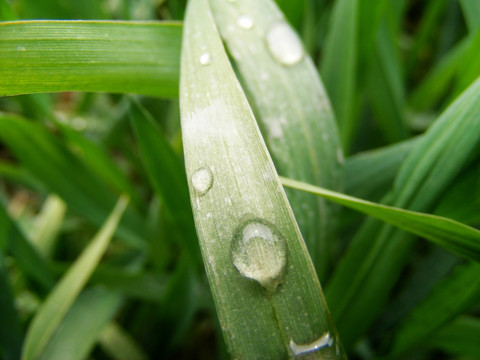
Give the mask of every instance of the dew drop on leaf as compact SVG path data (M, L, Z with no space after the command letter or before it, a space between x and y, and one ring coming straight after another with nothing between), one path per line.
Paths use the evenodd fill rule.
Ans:
M194 173L191 177L191 182L193 187L198 194L201 195L205 194L212 186L213 182L213 176L211 170L205 167L203 167L194 172Z
M284 23L277 23L267 32L266 39L267 45L270 52L274 59L284 65L292 66L298 63L304 56L304 52L302 44L298 36L288 24Z
M240 28L247 29L247 30L252 28L254 24L254 22L252 18L248 15L240 15L237 20L237 24Z
M200 56L200 64L205 65L209 65L211 62L211 57L209 53L207 51Z
M256 281L266 289L273 292L281 281L284 275L287 261L287 251L286 242L282 235L278 232L272 224L259 219L255 219L243 223L237 230L234 236L232 244L231 253L233 264L242 276Z
M295 357L299 357L316 351L323 348L327 347L331 348L334 342L334 340L328 332L319 338L311 343L307 344L296 344L292 339L290 342L290 349Z

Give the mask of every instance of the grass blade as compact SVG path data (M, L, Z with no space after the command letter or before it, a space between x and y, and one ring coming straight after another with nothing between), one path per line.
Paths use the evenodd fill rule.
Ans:
M459 0L467 24L470 32L474 33L480 26L480 3L475 0Z
M312 61L306 54L297 36L285 21L284 17L272 1L263 1L250 0L232 3L221 0L209 0L220 32L234 58L242 79L249 94L267 145L278 172L285 176L333 189L340 189L342 185L340 163L344 161L333 114L326 94ZM287 191L287 195L319 276L324 277L329 267L331 249L334 237L332 234L333 210L322 200L305 193ZM285 37L284 41L288 44L288 38L297 51L294 58L295 62L285 64L274 55L266 41L274 37L276 32ZM241 19L252 21L251 27L242 25Z
M326 307L318 281L271 160L266 150L252 112L229 63L217 32L206 0L191 0L188 5L185 25L181 66L180 98L185 159L193 212L206 269L223 332L230 352L234 358L262 359L271 358L286 358L302 351L300 344L304 344L311 352L310 357L319 359L326 356L339 360L344 357ZM257 247L257 253L251 246Z
M3 253L2 249L0 247L0 318L2 319L0 322L0 355L2 355L2 359L9 360L16 360L20 358L22 341L23 337L17 312L14 304L14 300Z
M330 27L326 40L324 52L325 56L322 60L321 71L339 125L341 138L344 150L348 151L351 147L356 126L355 114L354 110L356 106L355 95L357 72L357 38L358 30L357 26L358 18L358 0L340 0L335 2L332 15Z
M113 359L121 360L125 359L134 360L148 360L147 356L132 337L117 324L112 322L107 325L100 334L100 343L102 347L111 357Z
M137 93L152 96L169 97L178 97L178 89L181 25L177 23L93 21L20 21L0 23L0 95L13 95L39 92L82 91Z
M63 360L67 358L70 360L85 360L101 336L102 332L118 311L123 301L122 297L117 293L108 291L100 287L96 287L85 291L80 294L71 308L68 312L43 352L42 360Z
M461 256L480 262L480 231L476 229L450 219L429 214L420 213L392 207L371 202L349 196L290 179L281 178L283 185L296 189L310 192L336 202L340 204L356 210L429 240Z
M102 228L51 292L38 311L30 326L27 333L23 350L22 359L27 360L39 359L43 353L47 345L63 319L71 307L94 270L100 261L108 246L121 217L127 206L128 202L127 198L121 197L115 208Z

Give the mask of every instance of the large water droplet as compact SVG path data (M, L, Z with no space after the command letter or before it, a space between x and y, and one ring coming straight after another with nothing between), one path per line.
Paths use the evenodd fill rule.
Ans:
M304 55L303 47L299 38L297 35L289 25L285 23L277 23L267 32L266 39L268 48L274 58L282 64L290 66L297 64L302 59Z
M200 56L200 63L203 65L209 65L211 62L211 57L209 53L207 51Z
M203 167L194 172L194 173L191 177L191 182L193 186L193 187L198 194L201 195L205 194L212 186L213 182L213 176L211 170L205 167Z
M248 15L242 15L238 17L237 21L237 25L242 28L247 30L252 28L254 24L253 19Z
M332 347L334 340L328 332L313 342L308 344L303 345L297 344L292 340L290 342L290 348L292 352L295 357L310 353L318 350L327 346Z
M286 242L282 235L277 231L273 225L259 219L255 219L246 222L237 229L233 239L231 252L233 264L238 271L245 277L256 281L266 289L273 292L276 288L282 279L285 271L287 260L287 249Z

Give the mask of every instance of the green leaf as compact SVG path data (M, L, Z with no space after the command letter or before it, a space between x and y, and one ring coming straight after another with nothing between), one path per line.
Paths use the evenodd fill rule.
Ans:
M179 60L180 42L182 29L180 23L92 21L21 21L0 23L0 95L13 95L40 92L81 91L136 93L153 96L168 97L178 97Z
M480 26L480 2L473 0L459 0L467 24L470 32L475 33Z
M477 357L480 352L480 319L472 316L460 316L449 324L429 336L427 343L435 349L441 349L453 355L458 355L469 356L473 358Z
M399 327L395 335L395 339L391 353L391 357L399 357L412 347L420 344L431 335L434 331L474 305L480 300L480 266L477 262L458 266L451 275L439 283L428 297L412 311Z
M357 72L357 58L358 30L357 26L358 20L358 0L339 0L334 3L329 31L327 35L321 67L321 72L339 124L340 131L343 147L347 152L351 147L353 138L356 127L355 106L356 106L355 96Z
M0 322L0 355L2 355L2 359L9 360L15 360L19 359L21 353L22 335L18 314L15 308L15 302L12 291L5 262L5 258L2 250L0 247L0 318L2 319ZM0 226L2 225L0 221Z
M361 212L429 240L461 256L480 262L480 231L476 229L450 219L433 215L410 211L371 202L349 196L331 191L291 179L281 178L283 185L300 190L310 192Z
M163 203L170 216L176 224L182 236L184 248L194 256L193 258L198 258L199 254L199 249L194 226L193 217L189 201L188 188L185 170L180 158L173 150L150 115L146 111L137 101L132 101L130 108L130 117L132 126L135 132L139 147L141 158L145 167L148 177L156 193Z
M217 25L238 68L239 72L248 92L267 145L277 170L282 175L333 189L340 189L342 185L340 163L344 161L334 118L327 96L311 59L305 52L303 46L291 27L286 23L283 15L272 1L247 0L233 3L221 0L210 0ZM333 210L322 200L305 193L287 191L287 195L319 276L324 277L329 267L331 248L335 238L332 233L333 223ZM284 63L276 57L271 48L276 34L292 47L294 63Z
M80 294L68 312L43 352L41 360L63 360L67 358L70 360L81 360L86 359L88 355L96 344L101 338L102 332L118 311L123 301L122 297L117 293L108 291L100 287L95 287L84 291Z
M114 359L121 360L125 359L134 360L146 360L148 357L136 342L132 336L131 336L117 324L112 322L105 327L100 335L100 344L105 351Z
M127 206L128 200L122 196L118 202L107 221L67 272L57 284L41 306L29 327L25 342L23 349L22 359L27 360L39 359L41 357L53 335L66 315L100 261L108 246L123 213Z
M311 358L319 359L327 356L333 359L345 359L329 316L318 280L290 208L255 121L253 114L229 63L217 32L206 0L193 0L189 2L185 23L181 68L180 96L182 129L187 174L194 217L206 269L224 336L232 358L251 359L285 358L303 352L302 344L309 350ZM327 345L331 339L335 342L331 346Z
M45 261L39 254L8 214L1 200L0 202L0 246L7 250L15 259L19 267L25 275L34 280L45 289L50 289L55 282L53 274L49 270Z
M58 194L66 203L69 209L79 214L94 224L100 225L104 221L115 202L115 196L106 185L101 178L78 157L68 149L62 141L38 124L32 123L17 117L0 114L0 137L8 147L23 164L50 192ZM146 231L141 218L133 209L129 208L118 230L121 238L133 246L140 249L145 248L146 240Z
M399 276L414 243L414 239L386 225L382 226L368 220L357 233L344 257L336 269L326 291L327 297L332 308L332 314L347 345L352 345L357 338L366 331L386 302L389 293ZM480 140L480 78L447 109L429 129L408 155L396 177L394 185L389 197L389 205L415 211L429 211L459 173L478 152L478 144ZM350 286L345 289L346 282Z

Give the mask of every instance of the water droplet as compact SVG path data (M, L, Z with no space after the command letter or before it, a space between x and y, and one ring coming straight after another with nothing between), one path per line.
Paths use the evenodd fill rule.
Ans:
M277 23L269 30L266 36L266 39L269 50L274 58L283 65L291 66L296 64L304 57L304 49L298 36L288 24L284 23Z
M232 244L232 260L235 267L244 277L255 280L266 289L273 292L280 282L284 274L287 261L287 251L286 242L282 235L276 231L274 226L262 220L256 219L246 222L237 229Z
M207 51L200 56L200 63L203 65L209 65L211 62L211 57L209 53Z
M248 15L241 15L237 20L237 24L240 28L247 29L247 30L252 28L254 24L253 19Z
M313 352L318 350L327 346L330 347L334 344L334 340L328 332L313 342L308 344L303 345L297 344L292 340L290 342L290 348L292 352L295 357Z
M193 187L198 194L201 195L205 194L212 186L213 182L213 176L210 170L209 169L204 167L199 169L195 171L191 178L191 182L193 186Z
M343 153L341 148L338 148L337 151L337 161L341 164L345 163L344 162L344 158Z
M19 51L26 51L26 48L23 46L17 46L16 50Z

